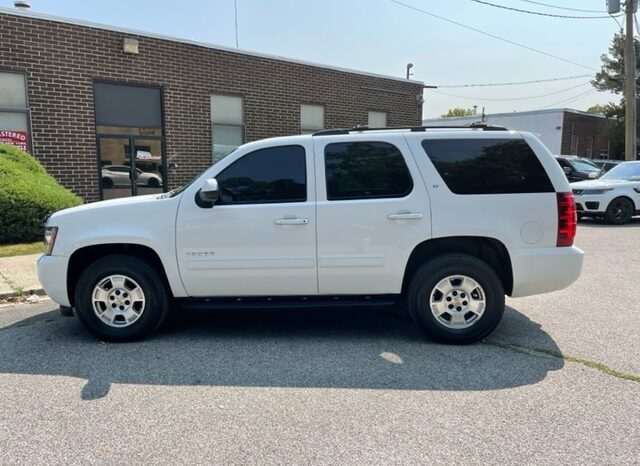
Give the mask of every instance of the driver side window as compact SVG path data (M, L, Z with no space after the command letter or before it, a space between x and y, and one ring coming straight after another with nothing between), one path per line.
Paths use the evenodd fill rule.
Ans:
M219 187L219 205L303 202L307 200L305 149L301 146L293 145L260 149L245 155L224 170L216 177Z

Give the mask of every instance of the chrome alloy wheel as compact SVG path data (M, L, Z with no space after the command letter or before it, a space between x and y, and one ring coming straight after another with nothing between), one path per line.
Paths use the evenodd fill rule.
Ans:
M434 317L443 326L453 329L466 329L478 322L486 308L486 299L484 289L473 279L463 275L451 275L440 281L431 291L429 299L429 306Z
M110 275L99 282L94 288L92 295L92 303L94 312L99 319L106 324L112 327L121 328L129 326L136 322L141 316L145 308L145 296L143 290L137 282L129 277L122 275Z

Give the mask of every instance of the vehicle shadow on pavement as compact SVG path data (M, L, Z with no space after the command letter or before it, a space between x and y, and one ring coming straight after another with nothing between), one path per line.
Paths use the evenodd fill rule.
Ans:
M193 385L216 386L424 390L493 390L534 384L544 379L548 372L562 368L565 362L561 358L535 356L484 343L462 346L436 344L425 340L413 324L396 316L389 309L280 310L193 312L182 311L154 337L142 342L119 344L100 342L87 333L76 319L62 317L56 311L46 312L0 329L0 373L65 376L87 379L81 397L88 400L106 396L112 384ZM529 344L559 352L555 343L539 325L512 308L507 308L503 321L489 339L508 344Z

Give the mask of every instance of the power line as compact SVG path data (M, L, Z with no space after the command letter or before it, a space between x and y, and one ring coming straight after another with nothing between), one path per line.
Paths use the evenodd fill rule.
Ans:
M600 71L596 69L558 56L508 39L498 36L464 24L452 20L429 12L424 10L402 2L398 0L389 0L389 1L407 8L421 13L464 28L510 44L544 55L551 58L575 65L576 66L594 71Z
M569 103L573 102L596 92L595 88L590 90L585 92L566 100L561 101L545 107L546 108L550 108L555 107L561 105L565 105Z
M553 14L538 12L510 7L505 6L492 3L481 0L471 0L471 1L493 7L527 14L534 15L557 18L568 19L599 19L608 18L610 15L598 16L574 16Z
M589 10L572 8L559 6L545 3L531 0L520 0L527 3L529 3L557 9L571 11L583 12L592 13L602 13L605 11L599 10Z
M565 92L590 84L591 83L582 83L576 86L571 86L571 87L549 93L539 95L523 97L509 98L487 98L466 96L462 96L439 91L434 90L431 92L448 96L453 97L472 100L489 101L512 101L527 100L541 98L559 94Z
M584 75L580 75L564 77L544 79L517 82L495 83L470 84L454 85L441 85L437 88L457 88L480 87L507 86L532 84L539 83L552 82L582 78L589 77L593 77L589 73Z

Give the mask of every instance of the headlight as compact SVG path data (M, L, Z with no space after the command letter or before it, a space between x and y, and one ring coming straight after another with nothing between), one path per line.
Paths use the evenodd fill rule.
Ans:
M613 190L613 188L602 188L598 189L585 189L583 193L583 195L598 195L606 193Z
M58 227L46 227L44 236L45 254L47 255L51 255L53 250L58 230Z

